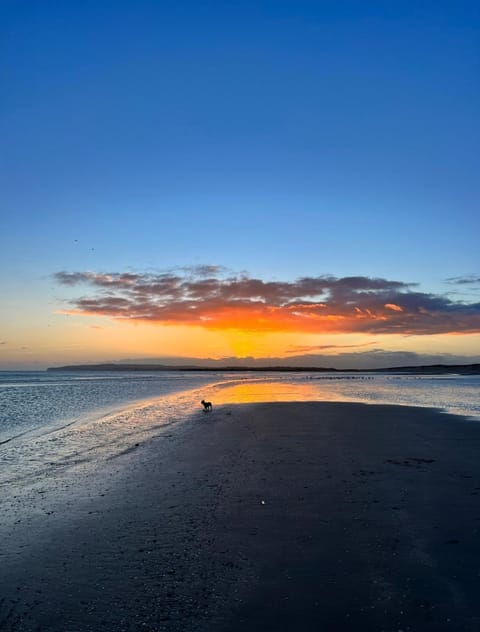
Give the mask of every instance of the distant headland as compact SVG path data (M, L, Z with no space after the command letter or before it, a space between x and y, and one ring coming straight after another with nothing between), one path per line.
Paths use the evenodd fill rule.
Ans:
M467 375L480 375L480 364L467 364L455 365L441 364L414 366L390 367L370 369L337 369L329 367L295 366L247 366L229 366L229 365L209 367L192 364L184 365L152 364L129 364L104 363L100 364L93 364L71 365L47 368L47 371L107 371L111 372L128 371L179 371L187 372L191 371L206 372L285 372L344 373L382 373L424 375L444 375L448 374Z

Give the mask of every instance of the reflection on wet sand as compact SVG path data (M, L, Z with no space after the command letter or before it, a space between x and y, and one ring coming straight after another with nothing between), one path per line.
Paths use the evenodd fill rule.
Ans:
M345 397L339 397L337 393L317 385L303 383L299 384L273 381L265 382L261 381L243 383L227 386L218 389L215 393L215 404L218 405L238 403L250 403L288 401L345 401Z
M222 404L301 401L354 402L373 404L385 404L433 408L479 420L480 416L478 393L479 385L478 376L468 377L454 377L438 379L434 376L397 376L383 375L367 376L359 375L322 376L294 375L261 378L251 377L226 381L211 386L201 394L212 400L214 407Z

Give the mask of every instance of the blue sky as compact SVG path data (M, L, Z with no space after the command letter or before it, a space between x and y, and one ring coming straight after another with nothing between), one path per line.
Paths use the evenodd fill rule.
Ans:
M322 275L379 277L420 284L428 292L451 292L445 278L478 274L479 124L479 3L470 2L276 2L3 2L1 10L2 102L0 111L2 216L0 289L8 299L7 330L33 306L37 319L48 320L66 294L51 278L58 271L140 272L207 263L273 280ZM478 297L477 286L457 287L467 301Z

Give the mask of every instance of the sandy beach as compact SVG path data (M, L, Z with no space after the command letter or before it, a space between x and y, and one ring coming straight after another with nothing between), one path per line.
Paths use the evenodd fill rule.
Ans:
M14 520L4 520L14 510L2 500L0 563L0 630L7 632L163 631L167 632L314 631L480 631L480 428L479 423L427 409L380 405L307 402L225 405L177 425L99 465L95 471L57 494L54 487L34 490L28 499L18 497Z

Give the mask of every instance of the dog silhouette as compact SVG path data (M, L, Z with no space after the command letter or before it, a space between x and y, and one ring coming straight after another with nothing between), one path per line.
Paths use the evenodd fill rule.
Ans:
M202 404L204 408L204 412L207 412L212 410L213 408L212 403L204 400L201 400L201 404Z

